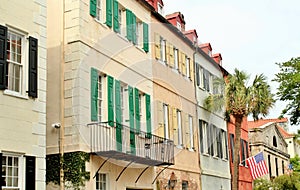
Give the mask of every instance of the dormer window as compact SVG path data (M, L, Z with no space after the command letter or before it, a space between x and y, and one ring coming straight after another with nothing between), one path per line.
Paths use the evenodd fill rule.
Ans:
M208 54L211 58L212 54L212 51L208 50Z
M159 14L163 15L164 13L163 6L159 1L157 4L157 10Z
M181 23L177 21L177 27L181 32Z

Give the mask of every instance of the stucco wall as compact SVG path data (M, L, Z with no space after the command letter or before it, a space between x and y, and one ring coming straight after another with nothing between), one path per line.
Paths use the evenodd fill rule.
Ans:
M45 189L45 177L46 133L46 50L46 41L47 35L46 28L47 6L45 0L38 0L32 1L28 0L24 1L12 0L1 1L0 12L0 24L9 28L10 29L14 29L23 33L26 35L25 37L31 36L38 39L38 98L29 98L25 92L22 96L14 96L6 90L0 92L0 151L15 153L19 153L23 155L32 156L36 156L36 189ZM23 79L25 84L24 91L28 90L28 78L27 74L28 70L28 57L26 57L24 67L26 73Z

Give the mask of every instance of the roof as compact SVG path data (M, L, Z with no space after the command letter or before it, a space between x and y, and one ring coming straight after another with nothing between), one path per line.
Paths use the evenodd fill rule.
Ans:
M210 50L211 52L212 48L210 43L202 43L204 44L200 44L199 47L202 48L208 47Z
M166 15L165 19L166 18L168 20L172 18L180 17L178 18L180 18L182 23L185 24L184 15L180 12L176 12L171 14Z
M277 123L284 122L288 122L288 119L286 118L279 119L277 118L275 119L261 119L254 121L248 121L248 128L263 128L266 124L271 123Z
M186 35L187 34L193 33L198 37L197 31L194 29L192 29L190 30L182 32Z
M221 61L222 59L222 57L220 53L215 53L217 54L213 54L212 57L215 58L220 57Z
M291 138L295 136L295 135L289 133L282 128L283 127L277 126L280 132L284 138Z

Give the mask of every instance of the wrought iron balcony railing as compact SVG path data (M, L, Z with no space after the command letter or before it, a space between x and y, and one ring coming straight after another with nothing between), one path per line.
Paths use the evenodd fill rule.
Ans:
M90 140L91 152L101 156L112 158L119 160L123 160L137 163L142 164L154 166L163 165L174 165L174 142L172 141L155 135L140 131L137 131L126 126L114 123L111 127L108 122L101 122L99 123L92 123L87 125L90 129Z

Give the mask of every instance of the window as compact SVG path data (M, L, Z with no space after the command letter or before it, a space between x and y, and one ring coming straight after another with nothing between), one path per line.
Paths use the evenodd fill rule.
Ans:
M182 183L182 190L188 190L188 181L183 180Z
M284 169L285 171L284 161L282 159L282 174L286 173L285 172Z
M164 14L163 5L159 2L157 2L158 13L162 15Z
M161 36L160 38L160 47L161 47L160 52L161 62L162 60L165 64L166 60L166 42Z
M276 147L277 147L277 141L276 136L273 136L273 146Z
M123 31L122 28L123 30L123 26L122 19L124 10L123 12L121 6L118 10L118 16L119 30L118 32L122 35L123 35Z
M241 165L246 166L246 159L249 157L248 152L248 142L242 139L241 140L241 152L240 150L241 156Z
M173 49L174 53L174 68L177 72L178 70L178 59L179 61L178 54L178 49L176 48Z
M163 104L163 112L164 116L163 114L164 124L164 137L167 139L169 139L169 119L168 106L167 104Z
M8 69L6 82L7 80L7 89L13 91L17 92L21 94L22 94L23 88L23 80L25 73L23 72L24 68L24 39L24 35L19 34L13 31L8 31L7 40L7 69Z
M216 134L217 150L217 157L219 158L223 158L223 154L222 139L222 133L221 129L217 128L216 129Z
M103 20L102 15L102 3L101 5L102 1L103 0L97 0L96 11L96 18L98 21L102 21Z
M227 160L228 160L228 144L227 140L228 142L227 137L227 132L223 130L221 130L222 132L222 140L223 154L223 158Z
M203 79L204 89L209 92L210 88L210 73L208 71L204 69L203 72Z
M200 137L200 152L205 153L207 154L208 152L208 140L209 142L207 127L208 126L207 122L200 120L199 121ZM202 146L203 148L201 152L201 150ZM201 133L202 131L202 135Z
M103 76L100 75L98 79L98 120L99 122L103 121L103 109L102 111L104 103L103 102Z
M186 74L187 78L191 78L190 73L190 57L189 59L186 55L186 70L187 76Z
M143 32L142 28L143 30L143 25L142 21L141 21L137 19L136 28L136 34L137 44L138 46L142 46L143 44Z
M19 190L22 183L21 180L21 172L22 174L21 168L21 164L20 160L21 160L19 156L11 155L3 155L2 158L2 178L4 179L4 183L2 187L4 190L8 189Z
M102 173L98 173L98 175L96 175L96 190L108 190L108 181L107 177L108 178L107 174Z
M177 110L177 116L178 130L178 145L183 146L183 142L182 129L181 115L181 111L179 110Z
M278 163L278 158L275 158L275 164L276 172L276 176L279 176L279 172Z
M202 67L199 67L199 87L203 88L204 86L204 71Z
M231 159L232 164L234 160L234 134L230 134L230 145Z
M189 129L190 133L189 131L190 137L189 136L190 140L190 148L193 149L194 147L194 140L193 135L194 137L193 130L193 120L192 116L189 115Z
M269 172L269 177L272 178L272 172L271 161L271 157L269 153L268 158Z
M181 23L179 22L177 22L177 26L178 30L182 31L181 30Z

